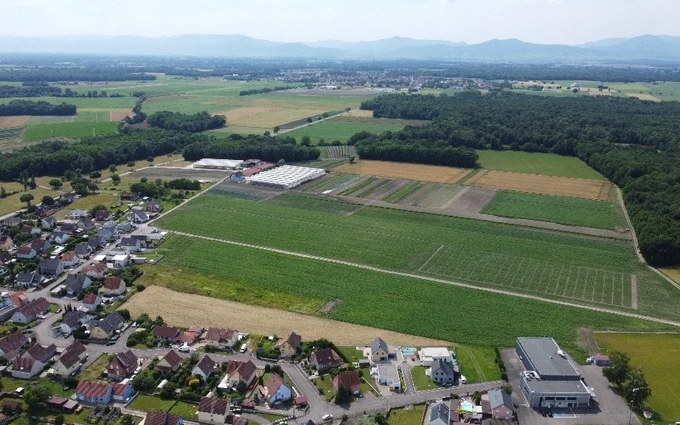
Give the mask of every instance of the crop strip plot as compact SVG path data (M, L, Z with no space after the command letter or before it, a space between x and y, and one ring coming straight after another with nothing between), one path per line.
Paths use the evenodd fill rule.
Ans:
M631 274L631 306L632 308L637 310L638 308L638 301L637 297L638 293L637 288L637 277L634 273L632 276Z

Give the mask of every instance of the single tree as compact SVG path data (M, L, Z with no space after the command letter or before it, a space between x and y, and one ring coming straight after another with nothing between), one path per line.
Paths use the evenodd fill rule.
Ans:
M56 178L49 180L49 185L51 186L53 190L57 190L63 186L63 181L62 183L61 179Z
M502 390L508 394L512 396L513 388L512 384L508 383L507 383L502 386Z
M65 420L64 416L62 415L58 415L55 417L54 424L55 425L63 425Z
M31 203L34 199L34 197L32 194L28 193L27 194L23 194L20 198L21 203L22 202L25 202L27 205L27 207L30 207Z
M115 164L110 164L108 168L109 172L111 172L113 175L117 170L117 168Z
M52 392L50 388L43 384L38 384L28 388L25 392L23 398L25 404L26 404L29 411L34 412L40 409L52 396Z
M19 180L22 185L24 189L26 192L29 184L29 178L27 170L22 170L19 176Z
M271 132L267 130L267 131L264 132L264 136L267 137L269 137L271 134Z
M44 205L50 206L54 204L55 203L54 198L48 195L46 195L42 197L41 203Z
M135 165L135 161L128 161L126 165L132 170Z
M273 129L274 133L276 134L280 131L280 127L279 126L275 126Z
M92 171L89 175L91 179L98 179L102 176L100 171Z
M4 198L8 196L7 193L6 188L5 190L4 186L0 186L0 198Z
M154 157L152 156L148 156L146 160L148 161L146 162L153 163L154 159Z
M350 390L344 386L341 385L338 389L338 390L335 397L335 404L340 405L342 405L350 403L352 399L352 394Z
M29 184L29 186L31 189L35 189L37 186L35 179L35 176L31 176Z
M303 135L301 139L301 145L304 146L311 146L311 138L307 135Z
M651 396L651 390L645 378L642 370L638 367L634 367L629 370L626 379L622 384L621 387L623 391L623 395L626 400L634 410L641 410L649 396Z
M630 370L629 357L624 353L616 351L610 354L610 365L603 370L603 374L609 381L612 385L619 387L624 383Z
M345 107L345 112L350 112L351 110L350 106L349 108L348 106L346 109Z
M308 117L306 121L308 122L306 123L311 123L313 122L313 118L312 117Z
M113 174L111 178L114 185L115 186L116 186L120 183L121 179L121 177L117 174Z
M471 398L473 402L475 405L479 405L481 403L482 395L480 391L475 391L471 396Z
M350 163L354 163L355 159L355 156L354 155L350 155L349 157L349 161Z

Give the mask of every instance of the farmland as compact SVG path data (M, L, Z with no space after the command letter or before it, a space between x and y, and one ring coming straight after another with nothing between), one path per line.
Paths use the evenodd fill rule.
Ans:
M499 191L492 200L481 212L487 214L501 216L545 221L569 225L585 226L599 228L612 229L625 227L625 223L622 219L622 214L617 214L615 205L604 201L567 197L544 195L505 191Z
M89 136L108 134L112 134L116 132L117 123L106 121L104 122L77 122L53 124L33 125L27 127L24 131L22 137L25 141L30 141L51 138L79 138Z
M641 367L652 390L652 394L647 403L667 421L677 420L680 416L680 405L677 401L677 392L680 385L680 376L677 372L677 362L680 357L680 334L638 334L624 333L620 334L614 333L595 333L596 340L603 352L620 351L625 353L629 356L632 365Z
M356 163L348 163L334 169L337 172L393 178L400 178L431 182L450 183L455 183L471 170L466 169L442 166L376 161L362 160Z
M605 200L609 197L612 186L608 181L566 178L541 175L488 170L482 170L465 182L469 185L498 189L513 190L517 191L550 195L570 196L588 199Z
M634 273L638 283L638 305L641 313L674 319L680 316L671 304L680 298L680 292L638 263L629 242L562 235L494 223L414 212L365 206L349 216L336 213L346 208L324 198L313 211L304 208L310 197L288 193L260 202L256 202L216 195L209 192L159 220L156 224L163 228L345 260L395 270L409 271L478 285L535 294L550 299L554 298L627 310L632 307L631 280ZM228 215L230 226L222 225Z
M600 329L660 329L661 325L629 318L499 294L484 293L476 290L394 275L332 263L194 238L183 237L174 235L158 249L166 256L158 265L145 267L140 283L147 285L159 284L178 291L315 315L330 300L341 300L325 317L332 319L442 340L482 346L513 346L515 337L520 335L553 336L567 349L582 352L575 344L576 330L581 327ZM134 314L142 308L152 314L162 311L192 311L181 323L187 323L198 314L204 320L210 320L182 297L180 303L156 302L138 304L136 298L144 296L149 288L132 299L130 309ZM440 315L432 314L432 305L456 306L447 310L447 320L442 320ZM503 332L497 332L498 314L513 319L505 322ZM290 329L292 321L286 321L282 315L280 322ZM254 320L241 309L239 314ZM356 290L359 281L362 290ZM273 313L261 317L272 317Z
M532 153L517 151L508 151L478 150L479 160L481 167L485 169L518 173L539 174L549 176L586 179L601 180L605 180L604 177L575 157L571 157L545 153Z
M329 119L287 132L284 134L294 137L299 141L302 136L309 136L313 144L318 143L322 138L327 142L338 140L344 143L353 135L362 131L368 131L374 133L381 133L387 131L398 131L403 129L404 125L393 123L385 123L373 121L366 122L360 121L341 121L334 119Z
M19 116L0 116L0 129L4 129L11 128L21 127L25 126L31 116L25 115L21 115Z

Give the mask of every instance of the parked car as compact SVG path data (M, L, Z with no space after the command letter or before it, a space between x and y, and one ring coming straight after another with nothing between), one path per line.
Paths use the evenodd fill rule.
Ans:
M334 417L330 414L325 414L322 416L322 420L325 421L331 421L333 418Z

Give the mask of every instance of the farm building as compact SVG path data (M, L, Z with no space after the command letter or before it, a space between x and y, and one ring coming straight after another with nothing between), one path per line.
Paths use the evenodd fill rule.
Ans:
M593 395L581 379L581 375L577 370L574 363L552 338L535 338L519 337L517 341L516 351L526 370L522 375L521 382L521 390L532 408L550 407L589 407Z
M453 363L453 357L449 349L445 347L425 347L420 350L419 355L421 362L423 366L431 366L434 361L440 359L452 364Z
M208 169L225 170L234 170L239 169L243 162L242 160L222 159L204 158L192 164L192 168Z
M263 186L275 188L288 189L293 188L311 180L321 177L325 174L325 170L315 168L285 165L266 171L261 172L253 176L245 179L248 183Z
M609 366L610 364L610 359L607 355L597 354L587 359L587 363L592 364L594 364L598 366Z

